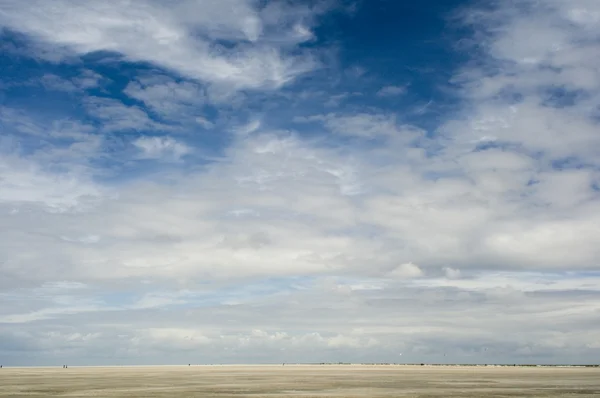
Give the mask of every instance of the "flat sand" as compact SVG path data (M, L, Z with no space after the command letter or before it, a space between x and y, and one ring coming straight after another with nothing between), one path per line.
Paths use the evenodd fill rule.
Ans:
M105 367L7 368L0 369L0 397L243 397L478 397L600 397L600 368L532 368L510 367L451 367L332 365L319 366L305 365L273 366L221 366Z

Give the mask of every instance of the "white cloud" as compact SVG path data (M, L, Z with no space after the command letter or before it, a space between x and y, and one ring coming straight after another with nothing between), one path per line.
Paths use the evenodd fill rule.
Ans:
M360 346L360 340L354 337L350 337L341 335L336 336L328 339L328 343L327 341L328 346L337 348L340 347L356 347Z
M46 89L60 91L70 92L78 90L78 87L74 83L69 80L64 79L52 74L45 74L40 80L40 82Z
M73 82L81 89L88 89L98 87L102 81L106 81L107 79L97 73L90 70L84 70L81 74L73 79Z
M377 93L377 96L383 97L398 96L406 93L407 89L405 86L384 86L386 87L382 87Z
M461 274L460 270L449 267L444 267L444 271L446 278L451 279L456 279L460 278Z
M178 160L183 156L191 152L190 148L184 144L178 142L174 139L169 137L140 137L132 143L142 152L141 157L151 159L167 159Z
M360 113L351 115L330 113L323 115L317 115L306 117L298 117L294 118L294 122L299 123L318 122L322 123L328 129L337 134L365 138L374 138L383 137L405 142L409 142L419 138L423 132L411 126L401 126L397 124L396 115L392 114L376 113Z
M589 322L598 307L588 287L598 285L596 279L581 275L518 273L485 273L458 280L419 278L384 284L382 289L355 290L350 295L332 296L330 292L314 286L273 299L264 300L252 295L232 306L209 305L173 307L166 311L148 309L90 313L74 306L48 315L62 317L60 324L50 324L40 331L39 320L0 317L4 321L19 322L19 329L8 323L8 329L0 328L3 343L20 341L23 346L48 346L48 361L56 355L52 350L70 349L73 356L86 353L100 363L111 363L115 357L161 358L163 362L172 363L201 354L203 358L189 361L226 363L246 360L264 362L322 361L398 360L385 354L403 352L403 361L440 361L447 355L452 358L470 358L475 362L526 362L533 357L546 363L564 357L585 363L593 358L597 322ZM31 294L25 290L18 299L23 303L30 303ZM168 321L169 327L160 326Z
M258 130L261 126L261 120L257 118L257 119L252 120L245 124L240 126L238 126L233 129L234 133L235 133L241 136L245 136L254 132Z
M325 102L324 106L327 107L336 107L340 106L343 102L354 97L359 97L363 95L362 93L358 92L345 92L343 93L337 94L329 96L329 99Z
M468 120L477 123L478 129L474 131L459 124L452 127L452 134L458 139L465 137L465 133L472 133L474 137L483 135L494 136L496 140L519 145L531 152L541 152L544 161L570 157L574 157L596 165L599 136L595 133L596 127L593 110L600 99L597 92L600 87L597 72L598 61L589 55L598 50L595 38L600 37L600 30L571 16L583 12L591 16L599 10L597 4L583 0L570 2L552 1L546 2L535 11L521 12L519 8L499 5L491 11L468 11L462 16L477 28L487 34L485 62L491 66L501 62L502 68L493 73L488 69L465 68L459 79L465 82L465 94L474 101ZM580 90L583 95L570 106L545 106L550 87L573 92ZM504 92L509 95L513 93L523 95L523 101L511 104L510 97L504 100L497 97ZM559 95L554 101L562 101Z
M328 128L337 133L347 135L362 137L376 137L382 135L387 135L395 133L397 131L395 119L384 115L379 115L363 114L352 116L345 116L337 117L330 114L325 117L325 123Z
M131 154L112 155L89 137L96 131L85 123L38 123L17 112L2 112L7 132L21 137L74 139L89 146L16 152L14 143L2 141L0 165L0 353L17 362L24 350L35 350L39 362L52 362L58 353L103 364L134 357L137 362L180 362L194 353L204 362L352 360L383 360L391 352L409 362L452 360L468 362L590 362L598 360L597 332L600 201L594 184L598 183L597 85L596 2L549 2L524 14L501 1L493 12L465 13L483 34L482 58L461 70L456 79L467 106L428 134L413 126L400 126L395 115L372 109L297 119L301 122L317 122L314 133L325 127L336 137L380 138L362 146L324 146L295 132L269 131L268 117L256 118L234 135L219 161L188 169L164 168L156 179L135 179L135 175L107 183L83 156L130 166ZM153 2L124 8L123 15L105 5L57 7L52 21L46 20L47 4L27 11L16 1L3 16L46 39L86 51L103 48L121 51L132 59L145 59L214 84L227 81L228 88L265 87L280 81L270 73L285 58L283 49L310 38L303 26L310 26L311 10L305 10L302 24L284 8L258 11L243 2L231 19L215 4L208 10L198 36L242 39L240 63L253 54L268 64L260 74L251 63L239 69L226 55L215 55L177 35L193 24L177 9L161 16ZM220 134L219 125L188 110L205 99L195 82L166 80L133 82L126 92L169 119L182 113ZM104 132L163 128L141 108L110 99L87 98L87 110ZM133 142L142 158L174 161L197 150L174 136L144 136ZM587 93L567 106L548 102L548 87L555 83ZM273 50L268 43L282 25L293 27ZM231 114L223 113L224 131L233 131ZM223 68L195 71L208 62L223 63ZM75 17L90 24L87 30L75 24ZM125 39L112 43L120 30ZM142 26L137 34L130 24Z
M317 63L311 54L296 55L286 54L285 48L311 39L310 25L314 15L323 11L317 8L279 4L259 10L251 0L199 1L181 1L168 5L145 0L135 4L121 0L106 5L91 1L75 2L67 0L56 1L50 6L46 1L35 1L26 5L19 1L3 0L0 24L58 47L66 47L77 53L83 54L99 51L115 51L134 61L146 61L202 81L239 89L273 87L279 87L295 77L316 67ZM214 45L213 40L231 40L238 44L232 49Z
M101 121L103 130L107 132L126 130L152 130L161 127L158 123L149 118L148 114L136 106L128 106L117 100L112 98L98 97L88 97L84 99L84 105L87 111L90 116Z
M68 92L75 92L97 87L103 79L101 75L89 70L83 70L80 75L70 79L66 79L51 73L44 74L39 80L30 82L30 84L40 84L49 90L52 90Z
M195 118L195 121L206 129L211 129L214 127L214 123L211 122L205 118L201 116L199 116Z
M398 278L416 278L425 275L418 265L408 262L410 263L405 263L398 266L392 270L389 274L391 277Z
M86 177L73 173L57 174L44 170L36 164L13 157L2 157L0 161L0 202L10 204L17 207L26 206L30 204L39 204L52 211L61 212L71 210L84 209L94 205L99 198L105 195L106 190L96 185Z
M196 112L194 108L199 108L206 101L204 90L197 84L187 81L181 82L177 82L172 79L168 78L153 77L129 83L124 90L124 94L141 101L148 107L161 116L169 119L193 117Z
M134 346L140 346L143 348L151 348L160 347L160 349L168 348L174 350L182 349L187 350L193 349L197 347L203 347L211 343L211 339L204 335L200 331L192 329L170 328L150 328L148 329L139 331L137 336L133 340Z

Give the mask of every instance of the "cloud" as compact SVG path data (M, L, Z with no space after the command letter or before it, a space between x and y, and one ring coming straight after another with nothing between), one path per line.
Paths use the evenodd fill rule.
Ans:
M324 105L327 107L336 107L340 106L343 102L349 99L358 97L362 96L362 93L358 92L346 92L338 94L332 95L331 95Z
M4 205L12 206L16 209L29 204L36 204L44 206L49 210L55 212L72 211L90 206L100 197L104 196L105 189L94 184L88 177L72 173L58 174L45 170L36 164L13 157L3 157L0 161L0 174L2 178L0 182L0 200Z
M300 123L308 123L319 122L323 124L327 129L336 134L368 139L381 137L407 141L415 140L421 135L419 130L411 126L402 126L398 125L395 114L376 113L340 114L328 113L330 114L307 116L309 117L295 117L293 122Z
M180 2L165 10L157 3L106 5L58 2L51 11L42 1L24 8L21 3L4 1L2 23L37 37L41 46L68 46L70 52L118 51L126 60L150 62L152 69L127 62L130 79L101 94L81 91L74 97L79 111L60 118L25 107L2 107L0 149L0 352L10 363L51 364L58 355L71 363L188 363L192 354L205 363L317 361L398 361L398 352L406 362L596 362L599 352L597 341L599 231L597 85L597 7L595 3L550 1L532 8L498 1L487 9L463 8L455 20L471 26L478 49L452 79L461 103L452 114L440 115L431 131L406 123L404 109L379 109L363 98L329 113L280 101L281 97L245 92L252 88L273 89L315 66L309 55L291 55L298 44L313 40L315 18L322 10L277 3L263 9L242 1L228 13L229 3ZM318 84L324 98L342 101L341 89ZM214 101L212 86L229 97L233 103ZM195 154L209 150L218 155L200 162ZM206 13L195 13L197 4L206 6Z
M205 346L211 343L211 339L203 335L201 331L190 329L164 328L152 328L140 331L139 335L134 338L134 343L133 347L140 346L143 348L150 348L159 347L163 349L167 347L172 350L188 350Z
M129 83L123 92L127 95L140 101L146 106L164 118L173 119L173 118L192 117L197 113L196 109L201 107L206 100L205 92L200 85L188 81L178 82L168 77L154 76L151 78L141 79L137 81Z
M108 363L116 357L127 362L160 356L165 363L176 363L182 360L181 349L188 355L203 354L203 362L230 363L243 358L258 361L307 361L311 358L327 361L356 361L383 358L387 361L397 361L396 352L403 352L403 360L444 361L444 355L481 362L491 361L512 363L533 358L546 363L556 358L547 354L556 350L577 356L576 361L585 361L594 356L594 328L597 322L589 322L597 308L589 298L596 294L584 289L596 280L582 275L506 274L481 274L472 280L452 281L445 279L416 279L390 283L377 290L353 290L350 295L334 296L315 285L308 285L309 290L297 290L277 300L262 300L258 297L247 297L237 305L223 306L212 304L171 306L167 312L153 309L152 316L162 316L169 326L158 326L148 318L149 309L94 313L83 312L75 313L41 330L23 318L18 328L1 329L4 343L9 342L16 355L25 355L17 347L47 347L49 359L60 350L71 350L67 356L71 360L86 352L97 363ZM198 324L195 319L210 315L214 322ZM294 313L290 313L289 302L296 302ZM448 313L459 314L457 320L443 315ZM509 332L516 327L523 331L517 334ZM230 318L244 322L240 324L230 323ZM414 306L417 296L423 305ZM23 298L33 296L23 291Z
M183 156L191 152L190 148L184 144L178 142L172 138L168 137L140 137L132 143L142 152L140 156L147 159L167 159L178 160Z
M444 271L446 278L451 279L456 279L460 278L461 273L460 270L449 267L444 267Z
M70 81L61 78L55 75L49 74L45 74L40 80L41 84L46 88L52 90L70 92L78 90L78 87Z
M375 137L381 135L388 135L396 132L396 123L393 116L391 117L384 115L361 114L353 116L338 116L330 114L323 118L326 126L334 132L340 134L363 137Z
M201 116L199 116L195 118L195 121L206 129L211 129L214 127L214 123L211 122L205 118Z
M84 105L90 117L99 120L102 124L102 130L107 132L129 130L152 130L160 127L160 125L149 117L147 113L137 106L127 106L118 100L111 98L90 96L84 99Z
M395 278L413 278L423 276L423 272L418 266L414 264L409 262L409 263L402 264L393 269L389 274L391 276Z
M245 136L252 133L256 131L261 127L261 123L260 119L254 119L256 120L252 120L245 124L240 126L235 127L234 130L235 133L241 136Z
M313 35L310 30L313 19L323 8L310 8L306 6L289 6L284 3L276 3L259 10L252 1L180 1L169 6L151 1L144 1L135 5L123 0L104 5L93 2L73 2L66 0L57 1L50 7L45 1L37 1L26 6L17 1L3 0L0 24L5 27L26 34L43 43L68 49L77 54L85 54L102 51L116 52L133 61L151 62L159 66L207 83L222 85L238 89L277 88L299 75L317 67L318 62L311 53L293 54L286 49L311 39ZM233 48L216 45L217 40L237 43Z
M468 10L461 16L488 37L484 43L485 52L482 61L488 65L484 68L465 68L457 78L465 87L464 93L475 105L469 115L469 121L477 134L493 136L498 143L518 145L531 153L540 151L545 162L572 157L595 164L598 136L594 132L596 123L593 109L598 102L597 91L599 87L595 70L598 62L585 55L596 50L595 40L600 32L584 21L574 17L584 10L592 16L596 11L597 5L584 1L568 2L550 1L535 11L516 11L521 8L495 7L489 11L477 10ZM459 124L451 133L458 139L463 139L473 128L462 130ZM561 97L568 97L568 93L578 93L572 105L559 105ZM494 69L493 65L502 65L500 69ZM532 5L525 1L524 6Z
M29 82L28 84L39 84L48 90L51 90L67 92L76 92L97 87L103 79L101 75L89 70L83 70L79 75L70 79L65 79L54 74L45 74L38 80Z
M382 88L377 92L377 96L382 97L398 96L403 94L406 93L407 89L405 86L386 86Z

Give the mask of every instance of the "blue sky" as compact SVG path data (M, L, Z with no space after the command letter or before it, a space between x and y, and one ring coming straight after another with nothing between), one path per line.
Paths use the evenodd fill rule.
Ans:
M597 361L600 237L598 108L600 104L600 4L587 0L509 1L356 1L152 0L104 2L57 0L30 1L0 0L0 361L7 365L301 362L429 362L584 363Z

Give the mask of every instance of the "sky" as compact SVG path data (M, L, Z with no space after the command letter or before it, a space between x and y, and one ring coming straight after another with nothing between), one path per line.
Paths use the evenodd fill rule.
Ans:
M0 361L4 366L334 362L454 363L596 363L600 355L600 4L595 0L424 0L420 1L148 0L0 0Z

